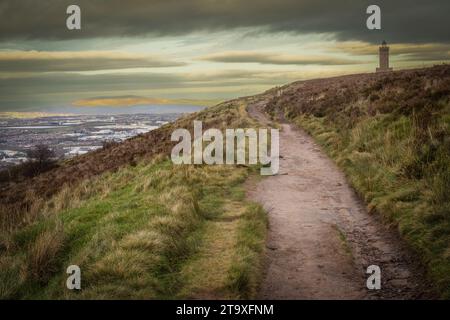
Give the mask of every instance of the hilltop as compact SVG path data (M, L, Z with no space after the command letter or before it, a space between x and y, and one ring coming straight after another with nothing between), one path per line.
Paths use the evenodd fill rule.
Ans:
M301 81L269 90L259 95L232 100L187 116L153 131L58 164L56 168L31 178L4 174L0 183L0 235L0 297L33 298L237 298L255 297L262 272L266 225L266 214L261 207L245 198L245 181L256 174L255 168L238 166L173 166L167 157L174 143L169 141L172 131L177 128L192 130L192 120L202 120L205 128L242 128L262 125L248 114L248 107L258 105L276 121L290 121L307 130L339 165L352 185L365 201L370 211L383 217L386 223L395 227L427 268L429 277L447 298L450 293L450 216L450 158L450 110L448 97L450 92L450 66L445 65L425 69L398 71L386 74L365 74ZM65 266L78 263L84 270L86 288L79 294L64 290Z

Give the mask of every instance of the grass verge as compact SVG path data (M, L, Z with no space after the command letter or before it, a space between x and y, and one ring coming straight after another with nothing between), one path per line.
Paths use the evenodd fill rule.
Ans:
M338 127L326 118L317 118L313 116L301 116L296 119L298 124L312 134L344 171L350 182L368 205L369 211L381 214L386 222L396 226L404 239L419 255L426 266L430 277L442 293L444 298L450 298L450 220L448 216L450 209L450 199L447 194L450 189L450 159L448 146L436 144L434 154L423 155L417 149L427 149L429 145L418 145L414 138L416 128L410 118L402 117L395 119L389 116L381 116L364 119L349 131ZM421 171L420 176L411 175L408 171ZM441 122L442 128L449 127L449 123ZM430 130L430 140L434 132Z

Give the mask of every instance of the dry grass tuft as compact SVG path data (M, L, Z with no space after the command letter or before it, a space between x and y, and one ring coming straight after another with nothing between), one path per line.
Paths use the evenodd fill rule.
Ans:
M64 247L64 231L61 223L59 223L53 229L44 231L36 238L35 242L31 244L28 250L26 262L24 266L22 274L23 278L38 282L44 285L56 271L57 272L59 268L58 263L58 255Z

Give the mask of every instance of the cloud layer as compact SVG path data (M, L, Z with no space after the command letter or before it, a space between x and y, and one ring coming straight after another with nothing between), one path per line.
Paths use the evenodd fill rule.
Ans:
M117 96L161 97L174 99L185 98L227 98L258 93L271 87L297 80L344 74L374 71L377 63L378 44L385 39L391 47L392 63L395 69L433 64L450 60L450 20L447 16L450 8L450 0L379 0L375 2L382 8L382 30L367 30L366 25L366 7L374 2L367 0L128 0L0 0L0 110L21 110L51 106L69 106L75 101L91 104L119 104L151 102L145 99L117 100ZM66 27L66 7L74 2L81 7L82 27L81 31L69 31ZM114 96L113 100L84 100L94 97Z
M226 52L212 54L200 57L200 60L217 62L232 63L257 63L262 64L285 65L348 65L361 63L361 61L341 58L337 58L330 56L324 56L316 55L312 56L300 55L291 55L271 53L264 53L245 51L232 51Z
M28 76L0 77L0 110L25 110L32 107L67 105L81 99L88 99L95 96L140 95L161 97L166 92L170 92L174 99L186 97L212 99L225 96L232 98L240 94L245 95L263 90L281 83L285 83L300 79L309 75L305 72L250 71L244 70L228 70L224 71L201 73L203 72L174 74L152 72L140 73L129 73L97 74L91 75L60 72ZM212 95L208 95L210 91Z
M380 0L376 2L382 8L382 31L368 31L365 25L367 7L373 1L363 0L329 1L323 0L226 0L129 0L125 2L120 0L78 0L77 4L82 8L82 31L68 31L65 26L66 8L74 1L66 0L2 0L0 4L0 39L15 39L19 38L38 39L68 39L102 37L140 36L148 34L165 35L178 35L198 31L214 31L227 30L240 27L256 27L268 32L283 31L301 33L334 33L339 40L362 40L374 43L380 42L380 38L385 38L392 42L450 42L450 20L447 15L450 10L450 1L446 0L425 1L421 0Z
M421 44L402 43L398 44L394 44L390 45L390 51L392 56L396 57L397 60L402 61L443 61L450 60L450 44L442 43L427 43ZM378 45L362 42L353 42L341 42L327 48L331 52L341 52L350 55L361 56L378 54Z
M89 71L140 68L170 67L186 65L184 63L167 60L158 57L141 54L109 51L90 51L68 52L16 51L9 51L5 52L0 52L0 70L3 72L53 72L76 71Z

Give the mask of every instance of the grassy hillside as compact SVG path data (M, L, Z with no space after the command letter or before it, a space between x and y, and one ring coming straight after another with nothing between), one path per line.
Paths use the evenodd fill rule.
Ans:
M7 193L12 193L13 188L25 188L28 194L13 204L3 197L2 222L0 236L0 298L40 299L57 298L73 299L100 298L138 299L203 298L249 298L254 296L258 284L266 231L266 216L261 207L246 201L242 183L256 168L225 166L176 166L166 157L171 145L168 134L176 127L192 128L192 115L154 132L128 141L122 144L63 163L52 171L27 181L9 181ZM203 120L206 127L246 127L253 122L247 116L243 102L229 102L195 115L196 119ZM66 268L73 264L80 266L82 274L82 290L78 292L65 289ZM55 185L38 191L33 182L41 183L56 175ZM81 169L77 178L63 180L62 174ZM144 144L152 142L153 136L169 138L159 142L158 146ZM96 161L113 159L115 154L115 163L100 164L94 167ZM136 145L152 150L160 152L143 154ZM16 211L4 210L13 205Z
M450 105L449 101L450 87L450 65L419 70L403 71L385 74L358 75L293 83L278 90L278 96L272 91L273 96L266 109L275 116L281 114L312 134L346 173L350 181L366 202L370 211L380 213L386 221L397 227L402 237L419 255L428 269L428 274L446 298L450 298Z
M0 176L0 298L143 298L253 298L258 285L266 231L266 216L261 208L246 200L243 183L258 168L238 166L174 166L167 157L174 143L170 142L170 135L175 128L186 128L192 131L193 119L202 120L205 128L242 128L260 126L246 113L246 105L267 100L266 110L276 118L286 118L309 131L341 167L372 213L380 214L386 222L396 227L403 238L416 252L428 270L428 274L446 298L450 297L450 66L381 74L365 74L299 82L270 90L262 95L230 101L183 118L157 130L61 163L55 168L32 178L9 172ZM65 289L66 267L72 264L80 265L82 272L82 291L75 292Z
M186 116L172 124L166 125L156 130L130 138L122 143L107 144L102 149L58 163L58 167L36 176L31 179L25 175L20 174L15 166L0 173L0 229L14 229L26 224L43 210L45 202L61 190L66 185L72 186L107 172L114 172L124 166L133 165L142 161L148 161L161 154L168 155L174 144L170 140L171 133L177 128L185 128L193 132L193 120L203 120L205 130L211 127L222 128L245 127L252 123L248 117L243 106L246 102L242 101L232 101L209 108L204 111Z

